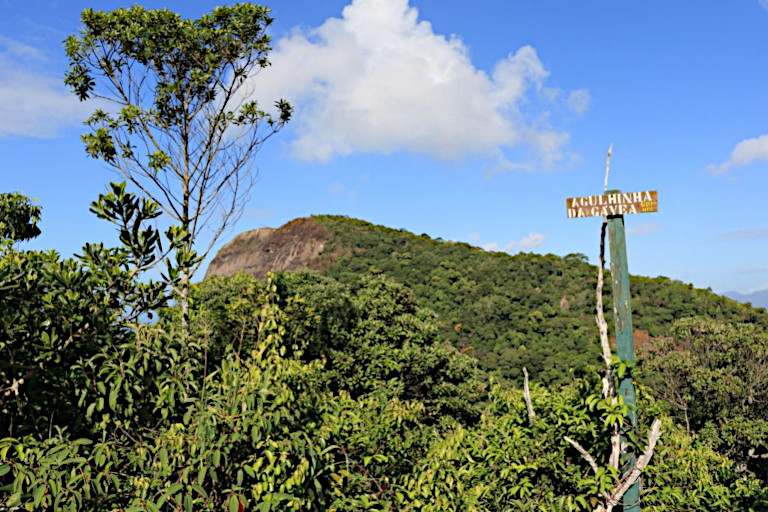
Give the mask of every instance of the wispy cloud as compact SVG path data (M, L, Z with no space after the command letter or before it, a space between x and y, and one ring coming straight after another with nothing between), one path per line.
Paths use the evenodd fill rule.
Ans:
M519 241L515 242L511 242L507 246L508 252L512 252L517 249L524 251L530 250L540 246L548 236L546 234L538 233L530 233Z
M342 183L340 181L336 181L331 185L330 190L331 194L335 196L343 195L350 199L355 199L357 196L357 190L347 187Z
M284 96L295 105L294 127L297 134L292 146L299 159L321 161L355 153L387 153L405 151L424 154L443 159L452 159L479 154L505 161L504 151L510 148L524 148L537 168L551 168L568 161L569 135L550 126L546 120L550 104L545 97L543 85L549 74L534 48L528 45L517 49L498 62L490 73L475 67L465 44L457 37L435 33L430 22L419 19L418 11L405 0L354 0L343 9L341 18L330 18L317 28L306 30L298 29L276 43L270 58L272 66L255 77L254 89L263 105ZM567 96L568 108L582 112L589 104L589 93L580 89Z
M748 289L747 291L747 295L768 290L768 283L764 283L756 287Z
M565 102L572 111L578 114L582 114L589 108L591 101L591 96L588 90L584 89L579 89L571 92Z
M768 273L768 267L751 267L747 268L742 268L738 269L738 272L744 274L764 274Z
M0 35L0 45L3 53L20 59L41 61L45 60L45 53L37 48L31 46L16 40Z
M768 135L762 135L755 138L746 139L738 143L732 151L729 159L725 162L719 165L713 164L706 169L713 175L722 175L728 172L731 168L748 165L757 161L764 160L768 161ZM768 2L768 0L763 1Z
M545 241L548 235L540 233L531 233L519 240L513 240L504 245L503 251L509 253L514 253L522 251L529 251L538 247ZM487 251L491 251L495 252L500 250L500 244L496 242L489 242L482 245L482 248Z
M47 60L45 54L39 50L15 40L0 35L0 137L10 137L15 136L45 138L56 136L64 127L79 125L92 107L79 102L77 98L66 90L61 77L49 75L39 70Z
M727 232L722 234L720 238L727 240L753 240L764 239L768 238L768 229L753 229L749 230L743 230Z
M660 229L661 225L657 223L644 223L630 228L625 231L628 236L636 236L648 234L656 231Z
M341 182L337 181L331 185L331 189L330 190L332 195L337 195L343 192L344 188L343 184Z
M480 238L480 235L477 233L472 233L469 235L469 239L474 242L478 242Z
M768 11L768 0L758 0L759 5L763 8Z

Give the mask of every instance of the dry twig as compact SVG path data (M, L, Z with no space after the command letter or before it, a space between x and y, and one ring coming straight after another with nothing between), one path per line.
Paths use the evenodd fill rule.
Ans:
M529 383L529 378L527 368L523 366L524 380L524 396L527 409L528 418L531 425L533 425L535 418L535 413L533 408L530 394Z
M573 440L568 436L564 436L564 440L571 444L582 456L588 463L596 476L598 473L598 467L593 457L577 442Z

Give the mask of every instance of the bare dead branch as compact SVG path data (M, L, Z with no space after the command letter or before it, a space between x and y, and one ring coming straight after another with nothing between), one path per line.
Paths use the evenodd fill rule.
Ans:
M533 425L535 418L535 413L533 408L530 394L529 383L529 376L526 367L523 367L524 379L524 396L527 409L528 418L531 425Z
M600 239L600 250L598 272L598 278L596 288L596 321L598 328L603 358L606 368L602 380L602 394L604 399L609 400L613 406L616 402L616 389L613 375L612 354L608 334L608 326L604 315L603 298L605 256L605 238L607 227L607 217L603 216ZM611 454L609 460L609 466L618 469L621 450L620 429L618 425L614 425L611 437ZM604 191L607 191L608 181L610 170L610 161L613 145L611 144L607 153Z
M580 444L569 437L564 435L564 440L571 444L582 456L590 466L595 474L596 476L598 473L598 467L594 459L587 450L583 448Z
M610 171L610 159L612 155L613 144L611 142L611 144L607 152L606 166L604 167L606 168L604 182L604 192L607 192L608 187L608 183Z
M624 475L613 492L606 498L606 511L611 511L613 507L619 503L624 495L640 476L642 472L649 463L653 454L656 444L661 434L661 420L655 419L648 434L648 443L642 454L636 460L631 470Z
M612 374L612 353L608 336L608 325L604 313L603 297L604 277L605 253L605 236L607 225L606 219L604 219L601 229L600 244L600 263L598 267L598 276L596 288L596 321L598 328L602 352L602 357L606 366L606 374L603 380L603 394L604 398L613 398L615 395L615 387L611 378Z

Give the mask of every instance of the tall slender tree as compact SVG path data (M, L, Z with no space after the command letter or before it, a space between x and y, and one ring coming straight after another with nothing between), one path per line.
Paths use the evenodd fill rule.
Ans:
M90 129L82 138L88 154L105 162L161 207L177 224L185 241L174 254L180 276L176 294L181 310L184 329L188 324L190 279L224 230L239 217L253 183L252 163L260 146L290 119L292 108L285 100L277 100L272 114L250 99L255 73L269 65L270 38L265 31L272 21L267 8L249 4L218 7L198 20L186 19L168 10L148 10L138 6L106 12L89 9L82 12L82 30L64 41L70 64L64 80L81 100L96 99L98 107L86 122ZM196 251L196 245L204 228L212 233L205 247Z

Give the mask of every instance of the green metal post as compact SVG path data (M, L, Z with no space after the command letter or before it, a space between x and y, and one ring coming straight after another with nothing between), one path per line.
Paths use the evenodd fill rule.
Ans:
M616 336L617 354L620 359L634 364L633 328L631 315L630 288L625 233L623 216L610 216L607 221L610 244L610 253L614 308L614 319ZM636 398L632 375L629 371L619 382L619 392L629 409L629 417L632 431L636 431L637 421ZM623 512L640 512L641 508L639 502L640 480L638 479L623 496ZM637 455L626 449L622 454L621 462L624 468L631 468L635 461ZM622 434L622 445L626 446L626 439Z

